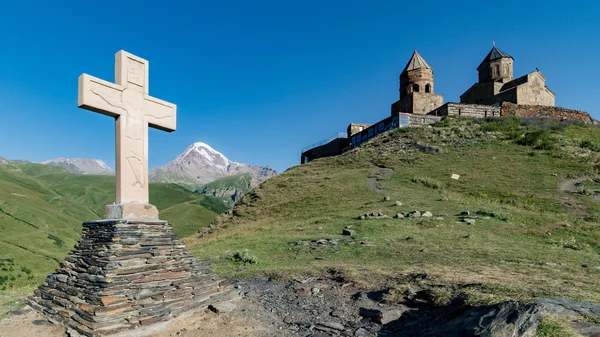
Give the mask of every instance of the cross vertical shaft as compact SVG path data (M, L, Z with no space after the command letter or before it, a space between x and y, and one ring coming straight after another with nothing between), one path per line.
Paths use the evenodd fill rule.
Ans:
M79 88L78 107L117 118L116 119L116 204L122 204L136 203L141 204L148 204L148 126L170 132L176 129L176 105L148 96L148 61L121 50L116 54L115 67L115 84L84 74L79 77Z

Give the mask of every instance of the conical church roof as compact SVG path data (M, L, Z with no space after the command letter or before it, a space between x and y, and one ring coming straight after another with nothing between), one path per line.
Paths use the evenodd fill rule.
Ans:
M506 53L498 49L498 48L494 46L491 50L487 55L482 62L483 63L487 61L490 61L503 58L510 58L514 60L513 57Z
M419 54L419 53L415 50L411 58L406 66L403 71L403 73L409 71L418 69L423 68L428 69L432 69L427 63Z

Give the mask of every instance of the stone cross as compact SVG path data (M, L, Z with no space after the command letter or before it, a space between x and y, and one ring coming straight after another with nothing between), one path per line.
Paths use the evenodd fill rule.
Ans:
M149 201L148 186L148 126L170 132L174 131L176 127L176 105L153 97L149 96L148 61L121 50L115 54L115 83L108 82L83 73L78 79L78 107L110 116L116 118L116 204L120 205L131 204L147 205ZM129 218L136 218L135 214Z

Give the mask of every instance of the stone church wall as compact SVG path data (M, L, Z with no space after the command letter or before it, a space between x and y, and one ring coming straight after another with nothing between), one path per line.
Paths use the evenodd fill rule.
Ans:
M504 102L501 107L501 116L515 116L523 118L548 118L565 121L581 122L587 124L597 124L598 122L593 119L588 112L552 106L532 105L520 105Z
M444 100L443 95L439 95L427 93L415 92L413 94L413 108L412 113L422 115L424 115L442 105Z
M528 84L517 87L517 99L516 103L527 105L536 105L555 106L555 94L545 86L545 80L541 74L538 71L528 74Z
M415 126L432 124L440 121L442 118L441 116L423 115L408 115L409 121L409 126Z
M457 116L475 118L496 117L500 116L500 107L487 105L468 104L452 103L447 103L439 108L434 110L429 113L429 115L438 116Z

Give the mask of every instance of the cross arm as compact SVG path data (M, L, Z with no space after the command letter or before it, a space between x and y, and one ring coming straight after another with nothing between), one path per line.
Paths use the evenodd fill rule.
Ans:
M93 111L113 117L117 117L124 112L121 101L121 95L125 87L108 82L86 74L82 74L79 78L78 83L78 107Z
M176 130L176 105L147 95L144 99L143 108L146 121L153 127L164 131L171 132Z

